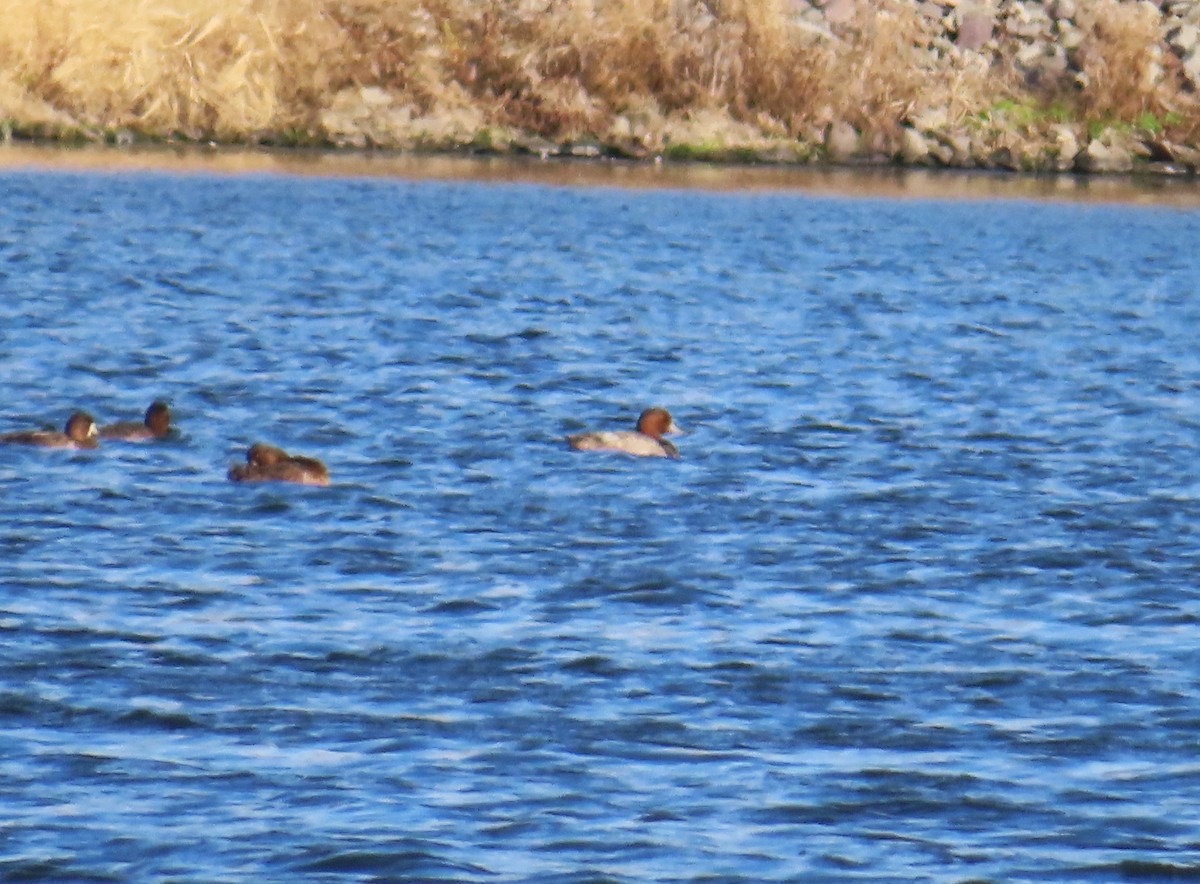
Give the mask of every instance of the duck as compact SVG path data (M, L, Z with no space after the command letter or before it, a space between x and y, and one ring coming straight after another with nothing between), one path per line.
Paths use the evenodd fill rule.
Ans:
M651 407L641 412L635 430L603 431L581 433L568 436L567 441L570 447L576 450L621 452L637 456L680 458L677 446L662 438L667 433L682 433L667 409L660 407Z
M0 444L11 444L26 445L60 449L96 449L99 445L97 438L97 427L93 418L85 412L79 411L71 415L62 432L50 431L20 431L0 435Z
M228 480L236 482L254 482L277 481L309 485L327 486L330 482L329 472L325 464L314 458L289 454L280 448L256 441L247 451L245 465L237 464L228 470Z
M143 422L119 422L101 427L98 431L99 438L134 442L155 440L166 437L171 431L171 416L168 403L157 399L147 408Z

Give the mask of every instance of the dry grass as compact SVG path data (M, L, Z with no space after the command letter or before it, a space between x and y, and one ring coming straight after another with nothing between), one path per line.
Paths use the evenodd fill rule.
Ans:
M1186 92L1176 59L1164 50L1157 7L1149 3L1121 3L1116 0L1095 0L1090 4L1083 4L1078 21L1087 36L1077 55L1082 76L1078 105L1085 119L1135 122L1149 117L1160 121L1177 120L1176 126L1196 116L1195 102Z
M837 38L820 36L795 22L784 0L347 0L231 2L227 0L129 0L3 0L0 4L0 57L8 61L7 77L0 78L0 108L27 117L30 105L44 108L46 121L65 113L81 126L200 138L249 138L294 130L319 132L321 116L346 89L381 88L413 119L470 106L485 125L511 127L558 140L608 132L623 113L641 112L644 122L720 111L766 135L795 135L841 118L867 131L894 129L918 102L962 101L962 91L930 96L930 78L923 72L917 18L906 4L892 0L866 7L861 19Z
M557 142L591 136L657 150L674 137L694 138L698 125L729 143L775 138L816 140L827 125L844 120L885 149L905 122L933 109L952 125L1012 95L1012 82L985 68L977 57L932 58L933 25L907 0L861 3L857 19L827 34L799 21L789 0L184 0L0 0L0 115L29 130L111 132L127 129L150 136L224 140L307 139L402 145L410 143L461 144L487 133L531 133ZM1089 85L1079 97L1082 113L1125 118L1138 113L1178 113L1179 96L1154 81L1145 11L1135 4L1098 0L1088 8L1089 43L1082 51Z
M127 0L105 4L74 0L7 0L0 5L0 58L7 59L9 77L24 86L28 97L72 115L83 126L132 129L162 135L180 133L190 137L234 138L304 123L305 108L329 88L322 52L337 46L338 32L325 15L307 16L299 4L276 0L251 6L219 0L189 0L179 8L153 0ZM7 108L18 97L0 93L0 104Z
M469 0L436 0L419 4L429 18L427 28L441 37L439 65L426 56L423 77L412 77L403 66L394 66L394 84L413 92L423 107L436 102L447 81L483 105L493 121L562 139L605 130L613 118L632 108L652 108L665 117L723 109L735 121L757 126L766 134L796 135L839 118L867 130L894 128L917 103L965 103L966 93L938 89L922 66L928 36L910 5L890 0L864 6L859 19L839 37L817 35L795 21L783 0L530 0L521 3ZM410 46L392 57L412 58L416 47ZM405 31L397 28L394 46Z

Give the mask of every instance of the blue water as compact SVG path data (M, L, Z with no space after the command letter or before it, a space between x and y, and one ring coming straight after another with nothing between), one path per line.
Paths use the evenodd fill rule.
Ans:
M59 425L78 407L104 422L137 418L154 397L170 400L180 435L160 445L108 445L94 453L0 448L0 879L35 881L1112 881L1200 875L1200 298L1200 213L1185 210L1013 202L880 201L781 193L732 194L384 180L9 171L0 174L0 431ZM683 427L680 462L572 452L562 438L581 429L625 427L648 404L666 404ZM326 460L332 488L230 485L224 472L256 439Z

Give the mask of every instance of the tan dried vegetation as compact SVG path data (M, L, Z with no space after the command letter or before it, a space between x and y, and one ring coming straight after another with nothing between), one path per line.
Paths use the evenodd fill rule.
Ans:
M1193 94L1187 89L1177 58L1165 49L1159 29L1158 10L1150 3L1121 3L1116 0L1093 0L1092 4L1082 5L1079 22L1089 36L1078 52L1082 86L1076 99L1081 115L1088 120L1110 120L1134 123L1149 118L1162 122L1179 137L1189 140L1195 133L1200 119Z
M18 134L111 137L122 131L153 138L445 146L532 135L558 142L590 137L637 152L656 152L669 142L706 140L727 145L773 139L818 141L827 124L844 120L886 152L903 122L934 108L952 125L1002 99L1020 98L1013 78L968 53L933 59L931 25L905 0L862 3L859 17L829 34L802 23L787 0L182 0L0 0L0 114ZM1107 0L1097 0L1088 60L1091 88L1080 97L1081 113L1118 115L1181 109L1177 95L1159 98L1159 84L1121 85L1129 54L1145 50L1145 24Z

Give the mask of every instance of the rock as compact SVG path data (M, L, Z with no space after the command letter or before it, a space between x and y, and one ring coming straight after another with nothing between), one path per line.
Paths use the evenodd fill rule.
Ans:
M927 109L909 121L914 128L923 133L937 132L946 128L949 122L948 111L943 107Z
M1047 11L1051 18L1058 20L1067 19L1073 19L1076 13L1076 4L1075 0L1052 0L1047 7Z
M803 161L807 155L802 145L798 142L778 142L757 149L757 162L767 164L794 164Z
M948 166L952 165L955 157L954 149L941 141L935 141L929 145L930 156L938 164L942 166Z
M830 0L824 6L824 15L826 22L832 25L838 25L847 23L854 19L857 13L857 0Z
M876 132L869 140L864 137L863 144L866 153L874 159L881 161L895 158L900 153L900 146L897 142L897 139L886 131L881 130Z
M899 150L899 155L904 162L911 165L923 165L928 163L930 159L930 149L928 143L923 135L913 128L906 127L901 130L901 142Z
M584 140L568 142L560 147L560 152L568 156L579 158L596 158L602 155L603 151L603 146L599 143L593 140L588 139Z
M956 10L957 26L956 44L962 49L975 51L980 49L991 40L995 26L995 15L988 9L978 4L964 4Z
M853 126L846 122L840 121L829 126L825 134L824 144L829 157L836 162L844 162L858 155L860 148L860 137L858 132Z
M606 142L605 150L613 156L626 159L645 160L657 152L652 150L645 144L631 139L619 140L615 139Z
M964 133L956 133L946 137L943 142L950 148L952 155L947 165L963 168L967 168L975 165L975 160L973 146L970 136Z
M1076 26L1073 22L1066 19L1059 19L1055 25L1057 44L1069 53L1077 49L1083 44L1085 37L1083 30Z
M997 168L1006 169L1012 171L1018 171L1020 167L1014 154L1011 148L1007 147L1001 147L992 151L986 158L985 165L992 168Z
M1051 19L1045 10L1032 4L1017 4L1009 8L1009 13L1004 22L1005 33L1010 37L1015 37L1030 41L1049 39L1051 34Z
M1161 138L1147 134L1141 140L1141 146L1147 159L1154 163L1163 163L1168 164L1174 162L1174 153L1172 149L1172 145Z
M1182 69L1189 82L1194 86L1200 87L1200 51L1194 49L1181 59Z
M1094 173L1119 173L1132 171L1133 161L1132 153L1123 146L1109 144L1099 138L1090 141L1086 149L1077 156L1075 167L1080 171Z
M1200 29L1189 23L1185 22L1169 32L1167 38L1168 45L1180 56L1184 56L1194 51L1200 41Z
M1200 168L1200 149L1193 147L1172 143L1167 145L1172 161L1194 172Z
M1152 51L1157 47L1151 47L1152 57L1145 61L1140 80L1137 84L1145 93L1152 93L1155 89L1157 84L1163 79L1165 73L1159 54Z
M1066 52L1061 46L1051 43L1034 42L1022 47L1016 54L1014 61L1024 77L1028 85L1039 88L1057 85L1064 77L1068 69L1068 62Z
M385 89L373 86L364 87L359 90L359 96L363 105L369 108L375 108L386 107L392 104L393 98Z
M918 12L926 19L932 22L940 21L943 17L943 10L942 5L931 0L924 0L918 4Z
M1054 166L1059 171L1067 171L1075 167L1076 161L1079 154L1079 146L1078 141L1072 128L1066 125L1056 125L1052 130L1055 137L1054 145L1055 157Z
M560 145L535 135L528 135L522 134L512 140L512 148L518 152L530 154L545 159L551 156L558 156L561 151Z
M821 10L813 8L809 8L801 12L795 20L799 23L805 23L817 27L823 27L825 23L825 17Z

